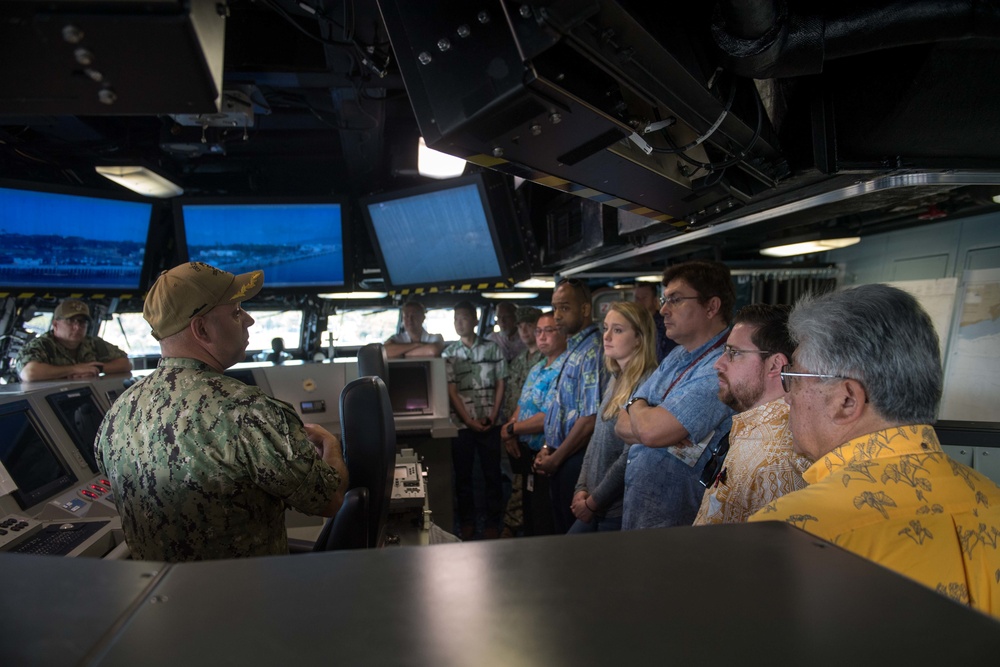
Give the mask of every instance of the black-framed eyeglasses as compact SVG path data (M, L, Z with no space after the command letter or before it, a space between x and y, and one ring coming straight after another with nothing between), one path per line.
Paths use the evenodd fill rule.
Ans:
M790 378L795 377L811 377L827 379L853 379L831 374L808 373L800 372L791 372L792 364L785 364L780 372L782 388L786 393L790 392Z
M705 467L699 480L700 484L706 488L710 488L718 483L725 483L727 474L724 464L729 448L729 436L728 432L720 441Z
M700 300L701 296L679 296L673 295L671 296L661 296L659 300L661 307L667 305L673 308L680 304L682 301L687 300L696 299Z
M763 350L749 350L736 348L727 344L724 347L724 352L728 357L728 358L731 363L735 361L735 358L742 354L760 354L766 356L773 354L771 351Z

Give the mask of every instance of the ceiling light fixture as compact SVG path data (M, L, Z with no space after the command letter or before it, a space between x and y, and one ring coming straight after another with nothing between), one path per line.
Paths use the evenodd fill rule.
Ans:
M760 250L760 254L771 257L788 257L832 250L847 247L859 243L861 239L857 236L825 238L821 235L814 234L812 235L788 238L769 242L762 246Z
M418 141L418 171L420 175L432 178L443 179L457 177L463 174L466 164L466 160L426 147L425 140L421 136Z
M524 289L554 289L556 285L554 278L537 277L533 277L515 284L514 287Z
M317 295L321 298L333 300L344 299L380 299L385 297L389 294L387 292L369 291L354 291L356 292L334 293L324 293Z
M480 295L487 299L504 300L528 300L538 298L538 293L532 292L513 292L484 292Z
M663 279L662 273L657 275L645 275L637 276L634 281L638 282L661 283Z
M167 198L183 194L184 189L157 173L143 166L95 166L95 172L139 194L150 197Z

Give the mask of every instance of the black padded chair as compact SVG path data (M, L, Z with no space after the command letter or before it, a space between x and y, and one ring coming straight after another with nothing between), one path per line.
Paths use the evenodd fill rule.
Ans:
M326 551L368 548L369 503L368 488L356 487L348 491L345 495L343 505L335 516L328 519L313 547L313 551Z
M385 384L379 377L365 376L352 381L345 386L340 398L341 432L350 481L348 489L366 488L368 492L368 519L367 542L369 549L381 545L387 519L395 466L396 438L392 409Z
M381 378L388 388L388 360L384 345L381 343L370 343L360 348L357 355L358 363L358 377L371 376Z

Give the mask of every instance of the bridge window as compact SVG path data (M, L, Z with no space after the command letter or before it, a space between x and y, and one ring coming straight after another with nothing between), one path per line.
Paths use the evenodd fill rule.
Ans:
M264 350L271 349L272 339L280 337L284 340L285 348L289 350L297 350L300 346L300 342L303 314L300 310L271 311L251 310L250 314L256 322L249 328L249 350Z

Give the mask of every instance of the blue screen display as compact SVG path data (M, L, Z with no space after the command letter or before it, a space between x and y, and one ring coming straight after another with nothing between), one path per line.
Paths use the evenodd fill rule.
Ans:
M201 261L236 274L263 269L265 277L265 288L341 286L345 284L344 250L341 205L337 203L290 203L202 204L184 203L182 209L188 254L190 261Z
M502 277L502 272L479 190L474 183L449 189L424 193L368 204L367 208L388 274L387 279L392 287L444 284L461 284Z
M7 287L139 290L152 204L82 196L0 188L0 286Z

